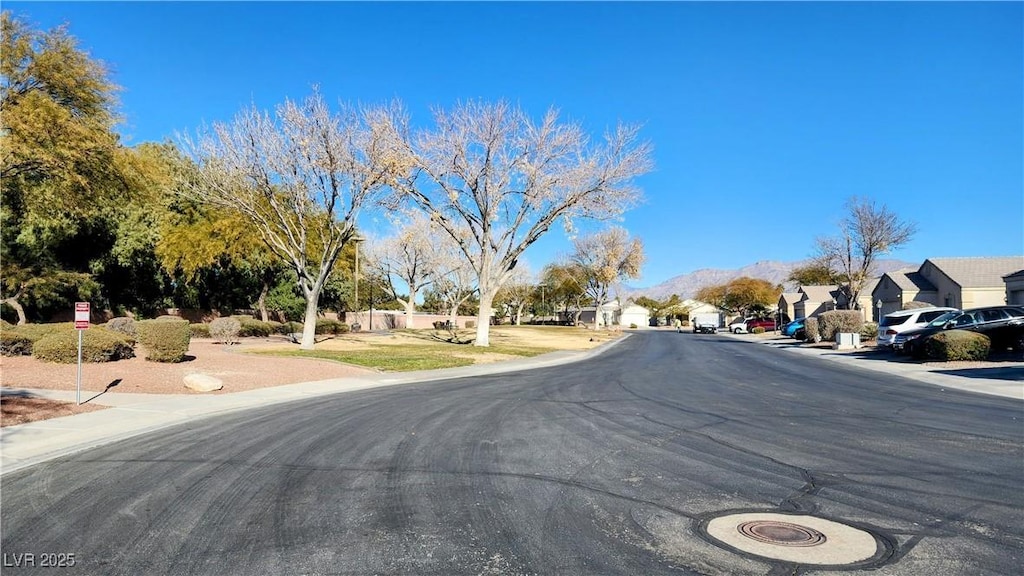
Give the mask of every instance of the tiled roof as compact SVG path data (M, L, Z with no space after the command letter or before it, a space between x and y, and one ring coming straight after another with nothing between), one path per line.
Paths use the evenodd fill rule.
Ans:
M1004 280L1014 279L1024 277L1024 269L1022 269L1007 275L1003 276Z
M782 293L781 297L787 304L791 304L800 301L803 295L797 291L793 293Z
M835 296L839 286L831 285L809 285L807 286L801 286L799 290L806 295L806 299L815 302L820 302L831 301Z
M888 273L888 275L897 286L903 290L925 292L933 292L937 289L932 283L915 269L906 268Z
M975 257L953 258L930 258L926 261L929 261L963 288L1000 287L1004 284L1003 277L1016 271L1021 270L1024 265L1024 256L1013 256L1011 257Z

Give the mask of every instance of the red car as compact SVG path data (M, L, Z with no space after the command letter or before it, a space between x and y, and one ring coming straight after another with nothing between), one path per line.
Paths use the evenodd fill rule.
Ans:
M751 319L746 322L747 331L752 333L754 328L762 328L766 331L775 331L775 321L769 318L767 319Z

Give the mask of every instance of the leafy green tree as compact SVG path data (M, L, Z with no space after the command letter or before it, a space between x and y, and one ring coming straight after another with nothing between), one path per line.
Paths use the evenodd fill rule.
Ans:
M799 266L792 269L786 279L787 281L792 282L802 286L815 285L835 285L839 283L840 279L839 275L826 264L816 262L812 262L803 266Z
M782 292L782 286L770 282L766 280L746 277L738 277L725 284L709 286L699 289L695 297L698 300L712 304L721 309L738 313L763 313L777 304L778 299Z
M118 238L110 217L144 186L147 168L133 150L123 148L113 130L116 87L109 81L105 67L82 52L64 27L42 32L6 12L0 14L0 166L0 243L3 258L0 300L17 310L19 324L26 321L25 301L39 310L75 299L97 297L101 292L90 267Z
M670 314L677 314L681 315L684 311L680 307L682 300L678 294L674 294L665 299L659 300L643 295L633 298L633 302L638 305L647 308L650 312L651 318L658 318Z

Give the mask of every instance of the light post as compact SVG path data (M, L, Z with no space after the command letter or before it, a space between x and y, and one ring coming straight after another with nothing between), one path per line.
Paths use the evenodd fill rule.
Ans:
M357 234L350 239L355 243L354 280L354 292L355 302L354 306L356 309L354 311L356 315L356 323L358 323L358 311L360 307L358 290L359 284L359 263L360 243L364 241L365 238Z
M875 303L876 309L876 322L881 322L881 308L883 304L882 300L878 299Z

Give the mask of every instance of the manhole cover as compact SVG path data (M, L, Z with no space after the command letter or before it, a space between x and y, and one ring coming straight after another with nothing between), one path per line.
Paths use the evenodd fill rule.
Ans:
M772 521L750 521L739 525L738 530L743 535L761 542L783 546L800 547L820 545L826 541L826 536L817 530L808 527L786 522Z
M708 536L732 549L766 558L804 564L829 565L845 565L858 563L875 557L879 552L879 544L871 533L845 524L813 516L770 513L738 513L718 517L707 522L705 530Z

